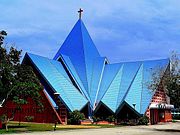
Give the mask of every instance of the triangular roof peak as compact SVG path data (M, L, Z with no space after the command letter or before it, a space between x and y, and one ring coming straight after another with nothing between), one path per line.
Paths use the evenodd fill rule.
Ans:
M83 19L78 19L78 20L69 34L60 48L53 59L57 60L61 54L67 55L67 56L71 57L71 55L76 54L80 55L80 54L84 55L84 59L86 56L86 55L90 55L87 53L90 53L92 57L100 57L99 53L92 40L82 20Z
M64 55L68 56L71 62L75 68L77 73L79 76L87 92L90 86L90 77L92 73L94 60L99 57L101 57L90 36L81 18L76 23L71 31L60 48L56 54L54 58L54 60L58 60L62 55Z

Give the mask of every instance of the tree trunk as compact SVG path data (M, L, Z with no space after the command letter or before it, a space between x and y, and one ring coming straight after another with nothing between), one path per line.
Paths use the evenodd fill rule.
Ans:
M8 125L9 119L6 115L4 120L5 124L4 122L6 130L7 132L8 130Z
M8 130L8 123L5 123L5 126L7 132Z

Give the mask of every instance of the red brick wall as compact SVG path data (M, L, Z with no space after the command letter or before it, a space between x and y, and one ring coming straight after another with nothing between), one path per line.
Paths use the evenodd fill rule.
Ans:
M166 95L162 87L160 87L155 93L151 101L151 103L167 103L166 99Z
M165 122L173 121L172 120L172 115L170 110L165 110Z

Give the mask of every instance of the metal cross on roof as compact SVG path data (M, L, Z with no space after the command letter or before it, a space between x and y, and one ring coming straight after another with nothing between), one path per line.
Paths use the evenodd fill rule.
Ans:
M79 14L79 19L81 19L82 14L83 10L80 8L78 12Z

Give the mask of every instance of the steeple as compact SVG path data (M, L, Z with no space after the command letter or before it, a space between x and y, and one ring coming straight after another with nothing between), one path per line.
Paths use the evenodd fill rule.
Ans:
M57 60L61 53L62 54L66 55L70 57L76 54L80 55L82 54L84 59L87 55L90 57L96 57L100 56L98 51L93 42L93 41L90 36L82 20L80 18L76 23L71 31L58 51L55 56L54 59Z
M73 65L83 84L86 91L89 91L90 84L92 71L93 69L93 65L95 58L101 57L90 36L82 20L80 19L79 19L69 34L60 48L56 54L54 58L54 60L58 60L62 55L68 56L70 60ZM80 8L80 13L82 12ZM80 16L81 18L81 15Z

